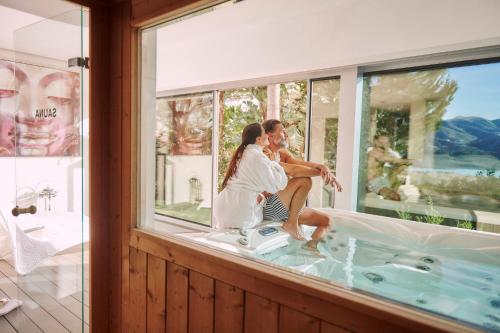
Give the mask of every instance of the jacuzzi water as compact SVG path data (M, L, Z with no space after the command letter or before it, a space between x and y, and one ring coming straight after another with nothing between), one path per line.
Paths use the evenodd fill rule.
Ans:
M477 325L488 331L500 332L500 236L491 234L467 232L445 227L438 227L409 222L374 222L362 218L344 217L336 217L334 228L319 245L320 257L300 247L303 243L291 240L290 245L256 257L275 264L298 270L303 273L339 283L349 288L365 291L462 321Z

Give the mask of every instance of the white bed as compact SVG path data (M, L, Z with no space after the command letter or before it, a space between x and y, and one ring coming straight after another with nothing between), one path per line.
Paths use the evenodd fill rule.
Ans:
M10 210L6 209L0 209L0 259L12 260L17 273L24 275L29 273L47 258L76 245L88 242L89 238L89 218L72 212L55 212L31 214L24 214L17 217L13 216Z

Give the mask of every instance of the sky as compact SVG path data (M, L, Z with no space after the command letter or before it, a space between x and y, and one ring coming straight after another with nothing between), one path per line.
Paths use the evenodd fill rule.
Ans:
M444 119L450 119L459 116L476 116L491 120L500 119L500 63L487 64L452 68L448 70L451 80L455 80L458 84L458 88L453 100L448 107Z

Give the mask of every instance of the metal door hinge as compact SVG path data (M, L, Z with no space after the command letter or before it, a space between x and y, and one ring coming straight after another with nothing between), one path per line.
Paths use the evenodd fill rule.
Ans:
M77 58L72 58L68 59L68 67L80 67L88 69L89 67L89 57L75 57Z

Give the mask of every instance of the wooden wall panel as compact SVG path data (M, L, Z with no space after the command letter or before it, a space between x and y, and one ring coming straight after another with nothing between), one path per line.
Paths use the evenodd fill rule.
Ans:
M129 251L123 244L123 239L128 233L128 227L122 222L129 221L130 214L124 214L124 210L130 209L130 205L123 205L123 199L128 191L129 186L123 186L124 181L130 181L130 177L127 171L127 163L123 163L124 159L122 145L122 133L126 132L126 128L122 124L122 115L125 104L123 97L123 86L127 84L123 79L123 73L126 69L123 59L128 52L123 47L124 42L128 37L124 28L128 12L126 3L119 3L112 6L112 19L109 25L112 35L110 46L112 60L109 65L111 79L110 90L111 91L109 116L109 131L110 141L108 155L113 163L111 173L108 177L109 187L112 192L109 202L113 204L113 213L109 220L110 236L112 245L110 256L110 266L114 274L110 275L112 287L110 298L111 309L110 318L110 331L117 332L122 330L122 324L126 325L127 320L133 317L122 314L122 303L126 308L128 292L128 278L129 278L127 261L122 260Z
M166 262L163 260L153 255L149 254L147 256L147 333L165 333L166 311L166 302L165 298L166 294Z
M186 244L179 244L177 239L161 239L144 231L133 230L130 241L131 247L135 247L146 253L151 253L167 262L167 332L241 332L241 321L245 333L309 332L322 333L341 333L354 332L361 333L404 332L449 333L459 331L465 333L479 332L474 329L408 308L390 303L383 303L384 308L374 307L382 301L342 289L338 290L330 286L331 292L318 289L318 283L307 284L291 278L272 276L268 271L254 270L238 261L233 261L234 257L230 256L225 260L215 255L224 256L215 250L206 249L200 250L197 246ZM137 283L131 276L131 286ZM235 318L232 322L227 318Z
M279 305L259 296L247 292L245 296L245 308L244 331L246 333L277 333L279 328Z
M190 270L189 275L189 333L196 333L202 332L206 333L212 333L214 324L214 280L204 275Z
M280 306L280 310L279 333L320 333L320 321L317 319L295 310L285 306Z
M149 24L153 21L161 20L166 17L176 13L180 13L190 8L193 9L203 5L220 3L220 0L132 0L131 6L132 10L132 21L136 24Z
M145 333L147 320L146 310L147 302L146 296L147 280L147 254L137 249L131 248L130 251L130 284L132 287L130 291L130 311L133 315L129 318L130 324L130 333Z
M131 120L125 116L131 108L130 93L132 64L131 60L131 4L129 0L118 1L106 0L69 0L90 8L89 21L90 90L89 111L89 190L90 222L90 331L95 332L125 332L128 327L126 312L129 308L128 300L129 286L129 244L131 220L133 178L130 172L132 163Z
M95 5L92 1L82 1L82 5L90 6L90 26L89 47L91 62L89 73L89 149L90 153L89 164L89 191L93 194L89 196L90 216L90 282L90 328L92 332L104 332L109 331L110 305L110 296L121 284L115 285L111 284L111 278L115 272L112 272L110 255L112 246L121 246L111 241L110 222L116 214L115 208L119 197L113 197L109 183L112 173L112 168L114 164L110 158L109 149L111 147L109 131L110 121L109 117L110 105L110 75L109 71L110 55L110 48L102 45L110 45L111 36L108 23L112 17L108 6ZM120 309L120 304L116 304L115 309ZM125 257L128 258L128 249Z
M244 316L245 296L243 290L220 281L215 281L215 308L214 329L216 333L242 333L243 331Z
M321 324L321 333L352 333L352 332L342 328L323 321Z
M277 304L284 304L291 308L298 309L305 313L313 315L318 319L337 324L342 327L348 327L358 332L372 332L374 327L379 327L381 331L386 331L403 322L402 318L394 316L391 322L379 319L387 312L384 305L384 309L373 307L372 302L344 302L337 295L347 294L352 299L354 292L331 289L335 292L335 296L329 292L320 292L316 289L302 284L296 279L284 279L240 264L238 260L230 261L211 254L206 251L202 252L196 247L187 247L160 239L157 236L144 231L134 231L131 236L131 245L158 256L166 260L178 263L189 269L191 269L244 290L268 299ZM362 313L365 318L361 322L353 313Z
M166 314L167 319L166 322L166 332L171 333L186 333L188 330L188 307L189 271L185 268L173 263L169 262L167 264L167 279Z

